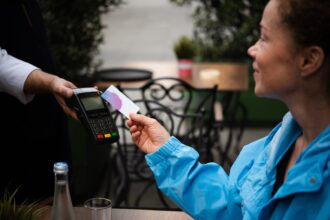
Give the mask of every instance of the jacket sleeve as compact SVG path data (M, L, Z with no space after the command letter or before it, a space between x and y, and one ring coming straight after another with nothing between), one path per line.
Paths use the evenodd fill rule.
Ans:
M146 155L147 162L153 172L155 179L160 190L176 203L181 208L195 219L228 219L227 207L228 185L228 177L225 171L218 165L214 163L201 164L198 160L199 155L194 149L179 142L175 137L171 137L169 141L156 152Z
M23 92L24 85L25 81L30 73L34 70L38 68L30 64L16 58L8 54L7 54L6 50L0 48L0 90L14 96L15 97L20 100L24 105L33 99L33 95L28 95Z

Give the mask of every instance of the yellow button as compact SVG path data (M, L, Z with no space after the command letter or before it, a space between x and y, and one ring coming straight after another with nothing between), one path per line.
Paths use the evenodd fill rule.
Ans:
M108 134L104 134L105 139L106 138L110 138L111 136L111 134L109 132Z

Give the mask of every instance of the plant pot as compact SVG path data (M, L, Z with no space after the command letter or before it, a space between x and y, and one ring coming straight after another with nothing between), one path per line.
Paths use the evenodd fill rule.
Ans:
M178 69L179 77L182 78L186 78L191 77L192 73L192 64L193 64L192 60L188 59L182 59L178 60Z

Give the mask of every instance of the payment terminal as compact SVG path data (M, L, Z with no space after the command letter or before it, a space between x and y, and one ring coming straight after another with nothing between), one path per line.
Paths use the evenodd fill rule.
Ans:
M92 138L97 144L112 143L118 141L119 137L118 130L113 120L109 108L100 96L100 92L96 89L92 87L87 87L85 88L81 88L73 89L74 95L69 99L67 101L68 106L72 108L76 111L77 115L89 134Z

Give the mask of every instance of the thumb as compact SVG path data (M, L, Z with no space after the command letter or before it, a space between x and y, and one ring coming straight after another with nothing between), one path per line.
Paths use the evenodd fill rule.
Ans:
M141 124L146 125L150 124L154 121L152 119L148 117L141 114L130 113L132 114L129 115L131 120L135 122L137 122Z
M73 94L73 90L71 88L65 87L66 88L62 88L59 93L60 95L66 98L70 98Z

